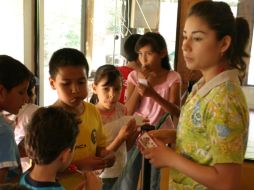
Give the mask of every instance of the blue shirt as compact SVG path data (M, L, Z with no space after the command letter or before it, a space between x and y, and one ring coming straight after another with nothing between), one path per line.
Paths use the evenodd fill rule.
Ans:
M14 139L14 132L12 126L6 122L6 121L1 114L0 117L0 169L4 168L8 168L8 172L5 179L6 182L16 177L21 175L22 171L21 169L20 158L18 148Z
M66 190L57 182L41 182L33 180L30 176L28 172L27 172L21 177L20 182L20 184L27 187L28 188L30 188L32 190Z

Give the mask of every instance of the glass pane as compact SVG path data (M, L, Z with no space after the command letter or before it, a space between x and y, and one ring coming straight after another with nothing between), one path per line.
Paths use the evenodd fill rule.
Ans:
M160 34L165 38L167 44L168 52L170 60L171 68L174 69L175 48L176 36L177 20L178 0L161 0L160 5L160 13L159 30Z
M0 43L0 54L6 54L13 57L17 59L23 63L24 61L24 33L23 12L23 1L17 0L0 0L0 24L1 28Z
M251 45L252 43L251 47L250 60L249 64L248 77L247 84L250 85L254 85L254 76L253 78L254 74L254 62L253 64L254 60L254 39L252 35L252 42ZM253 34L254 30L254 28L251 30L253 30L252 34Z
M55 1L49 0L44 0L44 105L49 105L55 102L57 98L56 91L52 90L49 84L48 77L49 79L48 68L48 63L51 56L53 52L59 49L64 47L68 47L75 48L80 50L81 46L81 0L53 0Z
M93 43L91 71L95 71L98 67L104 64L108 64L121 65L123 60L120 55L121 35L120 29L121 27L121 13L122 1L117 0L111 1L113 0L94 0L94 7L93 30Z

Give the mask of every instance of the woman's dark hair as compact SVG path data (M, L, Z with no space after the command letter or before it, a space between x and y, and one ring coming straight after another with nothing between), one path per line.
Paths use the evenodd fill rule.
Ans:
M153 51L159 53L160 53L164 50L168 51L167 50L167 46L165 40L161 34L152 32L148 32L146 33L140 37L135 46L135 51L137 52L143 47L147 45L150 45ZM171 70L171 65L170 67L168 52L167 52L166 56L161 60L161 64L162 68L169 70Z
M101 80L106 78L107 79L104 85L102 86L113 86L115 82L120 76L121 79L121 74L117 68L113 65L108 64L101 66L96 70L96 71L94 79L94 84L97 85ZM99 100L98 99L97 95L93 93L93 94L90 100L90 103L97 104Z
M33 161L35 163L40 165L49 164L57 158L64 149L68 148L73 149L76 141L76 138L79 132L78 124L79 122L76 117L76 115L63 109L64 108L49 106L51 107L41 107L33 114L32 119L28 125L25 129L25 147L27 154Z
M245 51L248 41L250 34L249 27L247 22L244 18L238 17L239 18L234 18L233 14L228 4L223 2L206 1L202 1L193 5L188 13L188 17L195 16L199 17L205 21L211 29L215 31L218 40L222 40L226 36L231 36L231 42L230 46L224 55L226 59L230 61L230 67L238 69L240 72L239 76L241 80L244 78L246 70L246 64L243 58L249 56Z
M136 43L141 36L140 34L133 34L129 36L124 43L124 47L123 45L124 51L124 57L129 61L136 61L138 59L138 55L136 51L135 52L135 47Z
M32 76L30 71L27 68L27 67L17 60L7 55L0 55L0 84L2 84L8 91L12 89L14 87L24 82L25 81L30 81L31 77Z

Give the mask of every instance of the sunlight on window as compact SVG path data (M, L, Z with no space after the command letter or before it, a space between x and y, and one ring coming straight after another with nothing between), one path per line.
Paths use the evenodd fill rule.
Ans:
M1 28L0 43L0 54L6 54L13 57L17 59L23 63L24 61L24 38L23 7L23 1L19 0L0 0L0 24Z
M51 89L48 79L49 77L48 70L48 66L49 60L54 51L58 50L58 49L66 47L75 48L80 50L81 45L81 0L74 0L76 1L68 0L53 0L55 1L48 0L44 0L44 60L44 105L49 105L53 103L57 100L57 96L55 91Z

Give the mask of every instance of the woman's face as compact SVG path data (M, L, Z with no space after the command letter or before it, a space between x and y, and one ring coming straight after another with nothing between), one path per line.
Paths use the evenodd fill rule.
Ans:
M209 28L208 24L204 20L199 17L195 16L191 16L187 18L187 19L184 27L182 49L185 62L188 69L195 70L206 71L210 69L218 66L222 57L222 53L221 42L217 40L215 31Z

